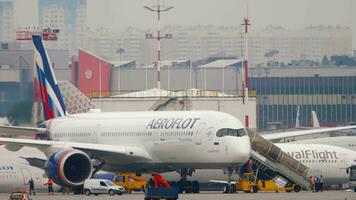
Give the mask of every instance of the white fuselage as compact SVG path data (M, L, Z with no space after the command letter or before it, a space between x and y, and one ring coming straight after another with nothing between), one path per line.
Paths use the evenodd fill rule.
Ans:
M356 163L356 152L343 148L335 146L319 144L295 144L287 143L279 144L275 144L282 149L281 150L287 153L297 160L301 162L309 168L308 176L320 176L322 173L323 177L324 185L328 185L341 184L348 182L348 175L346 172L346 168ZM223 170L218 170L204 169L202 170L197 170L189 179L207 183L210 180L225 180L227 175ZM169 180L179 180L179 174L175 173L167 173L162 175Z
M324 183L328 185L335 184L342 184L348 182L348 175L345 170L350 166L356 163L356 152L351 150L335 146L330 145L318 144L296 144L284 143L282 144L275 144L279 147L285 152L309 168L308 176L318 176L323 175L323 179Z
M299 143L308 144L323 144L336 146L348 149L356 152L356 136L340 136L336 137L330 137L318 138L302 140L291 142L292 143L301 144Z
M43 192L47 190L47 186L44 185L47 181L44 170L36 167L30 166L26 159L20 158L24 156L27 157L44 158L45 156L39 150L32 148L26 147L18 152L13 152L9 151L4 148L0 148L0 193L8 193L13 192L19 190L28 190L29 188L28 181L32 178L35 184L35 191L39 192ZM56 191L60 187L55 186Z
M124 163L120 160L114 158L110 158L110 155L104 155L110 162L106 164L103 169L115 172L121 170L140 171L144 170L167 171L172 171L182 168L192 168L197 169L202 168L215 169L238 166L245 163L248 159L250 155L250 143L247 135L239 137L231 136L217 137L217 131L223 129L245 130L243 126L239 120L229 114L211 111L165 111L161 112L93 113L80 114L51 120L48 125L51 139L57 141L63 141L78 142L98 144L117 145L142 148L146 151L151 158L150 161L139 163Z

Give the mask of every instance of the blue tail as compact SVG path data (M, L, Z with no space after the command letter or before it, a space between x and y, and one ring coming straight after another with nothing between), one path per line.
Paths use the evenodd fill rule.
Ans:
M38 83L39 81L39 86L41 94L41 98L44 110L44 115L46 120L52 119L58 117L64 117L67 113L64 102L55 77L52 66L47 53L44 46L42 38L40 35L33 35L32 37L35 49L34 50L34 58L35 64L34 69L37 73Z

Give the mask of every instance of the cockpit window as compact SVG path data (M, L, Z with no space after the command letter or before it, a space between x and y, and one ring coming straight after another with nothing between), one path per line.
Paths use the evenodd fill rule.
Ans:
M225 128L221 129L216 133L217 137L231 136L240 137L246 135L246 133L245 129L241 128L242 129L232 129Z

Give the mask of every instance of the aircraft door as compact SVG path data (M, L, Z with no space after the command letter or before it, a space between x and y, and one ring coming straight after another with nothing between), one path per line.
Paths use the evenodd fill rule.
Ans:
M31 174L29 170L30 169L22 168L20 170L23 178L23 182L25 186L31 178Z
M100 123L98 123L95 127L94 129L93 136L94 143L98 143L99 141L100 136L101 132L101 130L102 128Z
M159 131L155 130L154 132L153 130L153 141L154 145L158 145L159 143L160 138L159 133L160 135Z
M196 131L194 139L195 140L195 144L197 145L201 145L202 141L202 137L206 126L206 124L207 123L203 122L201 123L200 123L197 129L197 133Z

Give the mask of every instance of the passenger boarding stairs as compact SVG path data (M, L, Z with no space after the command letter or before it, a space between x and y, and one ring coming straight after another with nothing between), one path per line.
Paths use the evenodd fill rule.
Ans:
M268 140L267 140L257 133L250 130L248 130L249 135L252 149L251 154L251 158L254 166L258 168L261 174L270 177L279 176L291 183L296 183L308 190L310 190L310 185L307 177L309 168L300 162L296 160L284 152L278 147Z
M165 108L171 103L175 102L178 99L175 97L168 96L166 97L161 98L152 105L149 110L155 111L162 110L166 110Z
M189 97L185 96L179 96L179 97L171 95L167 95L169 96L163 97L161 98L152 105L149 110L155 111L170 110L191 110L191 101Z

